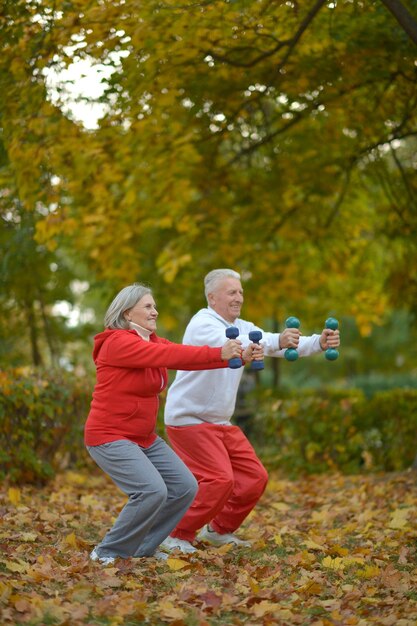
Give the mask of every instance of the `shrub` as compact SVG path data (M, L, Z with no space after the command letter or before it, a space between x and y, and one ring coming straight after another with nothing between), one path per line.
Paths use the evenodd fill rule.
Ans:
M83 427L88 411L92 391L84 382L65 372L57 371L42 372L24 369L0 371L0 477L7 478L12 482L32 482L43 483L53 476L56 470L71 463L75 463L84 452L83 439Z
M417 389L394 389L376 393L370 400L361 404L358 408L357 421L364 434L364 452L369 455L369 464L373 467L387 471L399 471L411 466L417 453Z
M256 414L248 431L266 465L279 467L290 474L336 471L351 473L362 471L399 471L411 466L417 453L417 389L396 389L377 393L369 400L361 390L318 390L286 394L269 389L250 394L246 401L250 408L256 407ZM58 371L45 372L21 369L0 372L0 478L7 478L11 482L30 482L45 483L58 470L71 465L79 465L88 461L83 442L83 429L90 403L93 380L90 385L66 372ZM159 431L163 436L163 425L159 424Z
M280 398L269 390L258 397L258 409L255 420L253 441L267 464L280 467L286 471L295 474L302 472L310 473L336 470L348 473L363 471L388 471L405 469L411 465L417 452L417 390L397 389L378 393L369 401L360 390L342 391L323 391L305 392Z

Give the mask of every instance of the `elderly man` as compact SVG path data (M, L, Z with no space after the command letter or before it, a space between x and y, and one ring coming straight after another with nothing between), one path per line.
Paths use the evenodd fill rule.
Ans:
M171 534L160 547L167 551L177 549L187 554L197 549L192 545L198 531L198 540L217 546L228 543L247 546L251 545L234 534L261 497L267 484L267 472L241 429L230 422L234 411L237 393L243 369L244 368L201 371L179 371L168 392L165 409L165 421L170 444L198 480L198 491L194 502ZM226 327L235 326L239 329L239 338L245 348L249 343L248 332L261 329L250 322L239 318L243 301L243 290L239 274L231 269L218 269L210 272L204 279L207 307L196 313L187 326L183 339L184 344L217 346L224 339ZM281 333L263 332L262 342L265 355L282 358L287 347L297 348L300 356L308 356L339 345L339 330L324 329L321 334L304 337L297 328L289 328Z

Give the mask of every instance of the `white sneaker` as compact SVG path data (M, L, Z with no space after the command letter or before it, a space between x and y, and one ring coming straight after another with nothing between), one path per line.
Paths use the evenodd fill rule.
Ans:
M112 557L100 557L96 551L95 547L90 554L90 559L93 561L98 561L102 564L105 565L109 565L114 564L116 558Z
M210 529L209 525L205 525L200 531L197 536L200 541L211 544L215 546L220 546L231 543L238 546L243 546L250 547L252 543L240 539L235 535L231 533L220 534L215 531Z
M189 541L176 538L169 536L160 544L160 548L165 551L170 552L176 550L178 550L183 553L193 553L198 551Z
M152 556L157 559L160 560L167 560L169 557L169 555L164 552L157 550Z

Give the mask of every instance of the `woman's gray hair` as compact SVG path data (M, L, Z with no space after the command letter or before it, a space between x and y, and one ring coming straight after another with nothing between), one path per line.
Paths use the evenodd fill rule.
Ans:
M240 280L241 278L239 273L231 269L216 269L211 271L205 276L204 280L205 292L205 296L208 302L208 294L212 293L218 286L221 281L226 278L234 278Z
M142 297L148 294L152 294L152 290L144 285L137 283L135 283L122 289L116 296L110 305L104 317L104 324L105 328L118 329L129 329L129 322L125 319L124 314L127 310L131 309Z

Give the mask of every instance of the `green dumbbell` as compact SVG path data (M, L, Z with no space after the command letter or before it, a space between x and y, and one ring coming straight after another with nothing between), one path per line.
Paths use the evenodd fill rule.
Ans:
M284 354L285 359L289 361L294 361L298 359L298 353L297 349L293 348L287 348ZM297 318L292 316L288 317L285 323L286 328L300 328L300 320Z
M333 361L337 359L339 355L339 351L337 349L333 348L328 348L325 352L325 358L330 361ZM325 328L333 330L337 330L339 326L338 320L332 317L331 317L326 320L325 324Z

